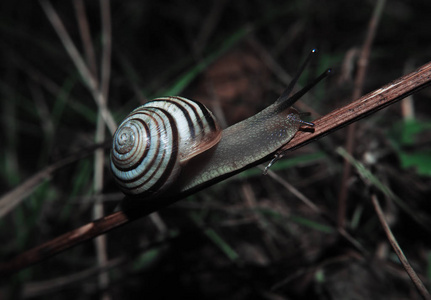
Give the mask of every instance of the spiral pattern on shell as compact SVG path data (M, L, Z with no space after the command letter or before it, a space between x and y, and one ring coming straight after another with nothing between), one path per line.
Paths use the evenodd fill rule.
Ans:
M165 97L156 99L141 106L130 113L120 125L114 135L111 156L111 168L117 183L123 192L130 195L138 195L142 197L151 197L165 191L173 182L178 175L181 169L189 159L207 150L220 141L221 133L219 126L211 112L203 104L181 97Z

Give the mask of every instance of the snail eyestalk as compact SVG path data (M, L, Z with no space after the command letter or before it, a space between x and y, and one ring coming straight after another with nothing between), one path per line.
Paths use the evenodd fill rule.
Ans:
M292 102L290 102L289 97L295 85L299 79L303 72L305 68L311 60L313 56L314 55L318 53L317 49L312 49L308 55L306 59L299 69L297 73L288 86L276 101L275 103L280 103L285 101L289 101L287 106L291 106L296 100Z
M314 49L307 58L305 62L301 67L298 73L289 85L288 87L279 98L275 103L282 103L278 109L281 111L288 107L289 107L302 97L306 93L310 90L322 80L328 76L332 72L331 68L326 70L319 76L310 83L303 88L292 96L284 100L292 90L294 85L303 71L305 67L308 63L311 57L311 54L315 53ZM276 163L280 159L284 156L284 151L278 151L274 156L274 157L268 164L263 171L263 175L266 175L270 167ZM299 126L305 126L314 127L314 123L309 122L298 119ZM299 113L299 116L307 115L307 113Z
M309 91L316 85L325 78L333 71L330 68L326 70L320 75L310 83L308 84L289 98L285 99L282 98L285 92L283 94L277 101L276 103L281 103L279 109L280 111L285 109L286 108L291 106L297 101L305 94Z
M305 126L314 127L315 125L314 123L301 120L300 121L299 120L300 124Z

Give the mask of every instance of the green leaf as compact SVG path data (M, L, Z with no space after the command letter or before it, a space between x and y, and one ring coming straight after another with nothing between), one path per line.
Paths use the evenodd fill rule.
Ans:
M411 153L408 153L401 151L398 153L401 161L401 164L402 168L406 169L407 168L414 167L419 175L422 175L431 176L431 150L426 150L428 151L419 151Z
M221 235L220 235L213 229L205 226L201 217L198 213L194 212L193 212L189 214L190 218L194 221L197 226L202 229L205 234L213 243L216 246L232 261L234 262L234 261L238 260L239 256L237 252L229 245L227 241L225 241Z
M405 145L411 147L415 145L418 135L430 130L431 130L431 122L423 122L415 120L409 120L407 121L401 122L394 125L389 134L393 146L399 157L401 163L401 167L405 169L414 167L418 175L431 176L431 149L421 150L404 150Z
M158 258L160 254L160 250L156 248L155 249L151 249L142 253L134 262L132 269L135 271L138 271L146 268L147 267Z
M212 63L219 57L238 43L249 31L247 28L241 28L228 37L226 39L219 48L207 56L200 62L188 70L181 76L177 80L174 84L164 91L160 91L156 94L161 95L179 95L206 67Z
M290 219L295 222L302 225L307 227L321 232L330 234L334 232L333 228L330 228L332 227L320 223L310 219L298 216L291 216Z
M221 237L218 233L211 228L208 228L204 231L206 235L231 261L235 261L238 260L239 256L237 252Z

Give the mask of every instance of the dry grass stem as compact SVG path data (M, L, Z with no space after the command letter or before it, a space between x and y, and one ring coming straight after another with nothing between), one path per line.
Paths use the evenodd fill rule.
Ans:
M359 55L357 76L356 74L352 96L353 100L357 98L363 93L363 88L369 60L369 58L371 51L371 46L375 36L377 27L381 17L385 3L385 0L380 0L376 2L373 14L368 25L367 35ZM338 208L337 221L339 227L344 228L345 226L348 192L349 185L347 183L351 173L351 164L345 160L343 166L343 170L338 199ZM356 122L348 128L347 138L345 147L349 153L353 153L355 146L355 142Z
M103 147L107 147L106 143L105 143L92 146L86 149L82 149L78 152L73 154L50 165L35 174L26 180L18 186L5 194L0 198L0 218L4 216L12 210L18 205L29 195L42 183L46 180L49 180L54 172L68 165L76 162L94 153L95 149Z
M309 199L303 194L293 186L274 172L270 170L268 170L267 174L286 188L290 192L301 201L315 213L317 214L327 221L330 226L337 230L341 237L345 239L355 247L360 253L364 255L368 255L366 249L353 237L343 228L335 226L335 223L331 216L325 211L322 210L318 207Z
M274 172L268 169L267 173L271 178L278 182L290 192L294 195L300 200L314 212L318 214L323 215L324 213L309 199L288 182L279 176Z
M412 95L410 95L402 100L401 103L401 113L405 121L414 120L415 118L415 106ZM412 68L412 64L409 60L405 65L404 69L404 73L408 73L409 72L414 68Z
M392 247L399 259L418 291L425 300L430 300L431 296L421 280L410 264L399 245L390 228L385 219L385 217L381 207L377 199L376 195L372 195L371 199L376 212L380 222L390 243Z
M307 144L351 123L371 114L402 99L407 96L424 88L431 84L431 63L427 63L419 69L396 80L389 84L366 95L349 104L334 111L314 121L315 125L314 132L299 131L295 136L282 150L290 150L298 148ZM46 243L24 253L7 262L0 265L0 274L8 273L17 271L28 266L46 259L65 250L108 231L128 223L134 220L157 210L180 199L172 199L162 204L157 203L152 206L143 207L141 211L137 211L129 212L119 211L71 231ZM210 182L206 187L216 183L226 178L220 178L219 180ZM255 163L261 163L261 161Z
M111 69L111 63L112 41L112 35L110 9L110 1L100 0L101 13L102 19L102 44L103 50L101 64L101 69L100 90L102 95L105 100L105 106L107 101L109 93L109 85Z
M95 275L106 272L114 268L119 266L124 263L126 259L124 258L117 258L109 261L104 265L95 267L71 274L69 274L49 280L41 281L36 281L28 283L23 286L22 293L22 297L25 299L30 298L47 296L49 294L58 291L60 291L74 284L82 282L86 282L92 279Z
M94 48L87 18L84 5L82 0L74 0L73 3L75 8L75 12L77 17L78 24L85 55L88 66L91 73L97 79L97 75L96 58Z
M347 105L337 109L313 121L314 125L314 132L304 131L299 131L292 140L281 149L284 151L297 149L330 133L378 111L430 85L431 85L431 61L416 70L378 89L367 94Z
M227 0L222 0L220 1L215 1L212 7L209 11L208 16L205 22L202 26L200 31L196 39L194 47L195 54L200 57L202 53L206 46L209 39L216 28L216 27L219 22Z
M99 89L99 84L96 77L91 73L73 42L66 30L61 20L49 1L41 0L40 2L47 16L62 42L65 48L88 87L93 97L100 109L104 120L111 133L113 135L117 127L116 123L106 105L104 95Z

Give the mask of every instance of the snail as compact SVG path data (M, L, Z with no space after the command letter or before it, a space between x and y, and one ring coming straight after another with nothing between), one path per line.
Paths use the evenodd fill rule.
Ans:
M270 106L251 117L222 130L212 113L201 103L181 97L165 97L155 99L133 110L119 126L114 135L111 156L111 170L118 185L125 194L132 198L149 199L186 195L212 181L219 181L274 153L290 141L301 126L314 126L314 124L301 120L301 113L291 107L296 101L329 73L330 68L307 86L289 98L292 89L309 60L309 56L296 76L282 95Z

